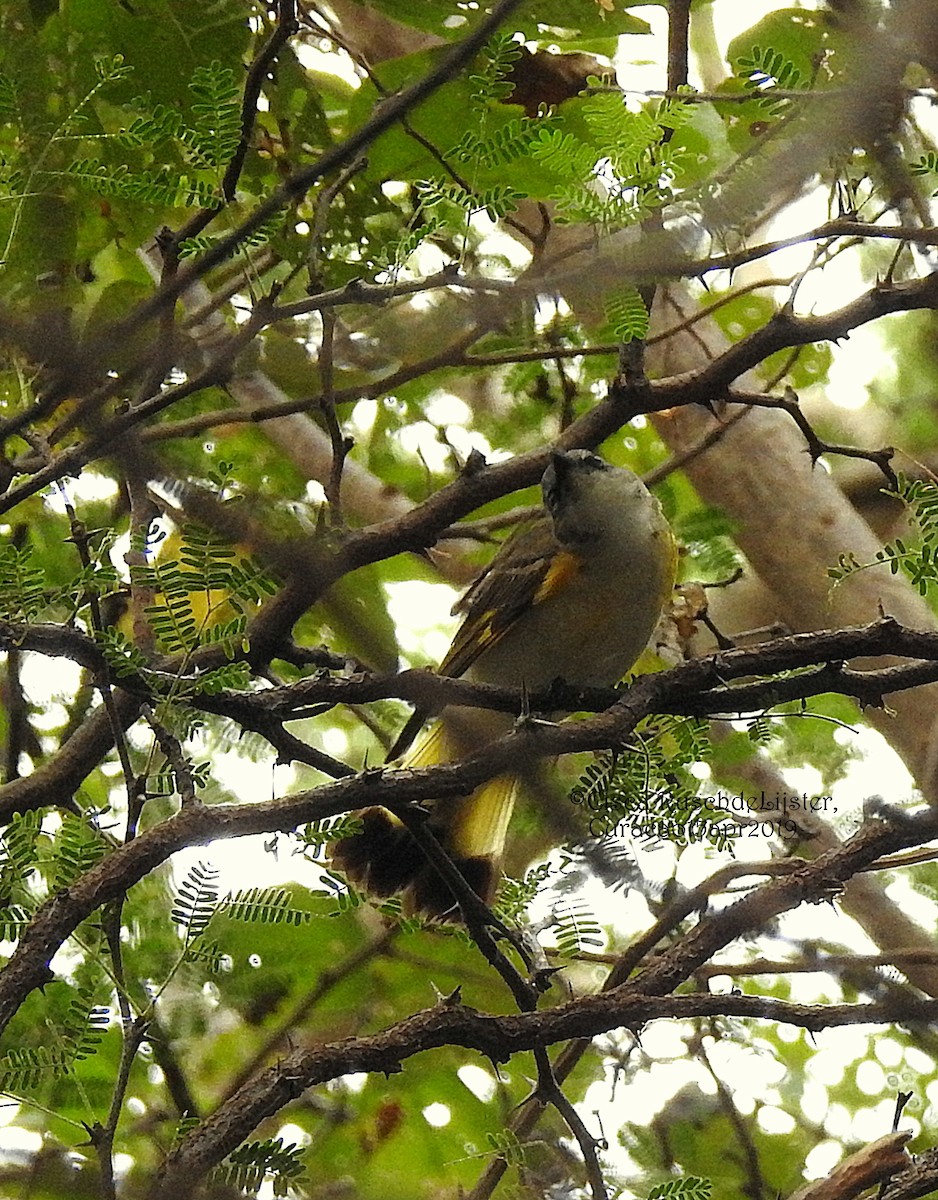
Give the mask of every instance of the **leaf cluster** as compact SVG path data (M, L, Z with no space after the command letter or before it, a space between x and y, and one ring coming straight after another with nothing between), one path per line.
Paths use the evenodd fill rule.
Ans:
M587 815L591 836L604 837L616 832L631 834L636 840L647 842L663 839L679 846L707 842L721 849L729 845L731 838L720 814L709 808L690 767L709 758L709 737L706 724L691 718L662 718L640 724L636 731L636 741L624 749L601 754L588 766L570 794L570 800Z
M242 643L249 613L264 599L274 593L275 585L268 575L248 556L207 527L187 523L177 538L169 539L152 563L133 567L131 573L133 585L154 596L154 602L146 606L147 618L160 645L168 653L188 653L200 646L219 644L231 651Z
M829 569L828 576L837 584L861 571L880 565L888 565L891 574L897 575L901 570L922 596L927 596L938 581L938 486L930 479L911 479L900 473L896 489L887 493L898 499L906 506L912 526L912 535L907 538L898 537L885 544L870 562L861 563L853 553L845 552L840 556L837 565Z
M276 1197L288 1196L302 1183L305 1173L303 1149L294 1145L286 1145L281 1138L246 1143L230 1154L212 1174L212 1182L219 1186L236 1189L243 1194L256 1194L265 1183Z
M110 1022L109 1007L95 1004L93 993L85 988L73 989L53 1039L43 1044L13 1048L0 1057L0 1091L17 1096L34 1092L48 1082L74 1072L80 1062L94 1055L98 1049Z

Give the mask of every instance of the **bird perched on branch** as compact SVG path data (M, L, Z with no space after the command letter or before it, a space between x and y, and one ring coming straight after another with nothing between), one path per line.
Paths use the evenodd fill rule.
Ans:
M464 618L438 673L487 684L541 690L559 678L575 686L606 686L619 681L644 651L673 587L677 556L673 535L657 501L632 471L614 466L587 450L553 451L541 484L547 515L530 529L511 537L455 607ZM361 812L363 829L333 845L333 863L356 885L375 896L403 893L407 910L448 918L459 916L455 897L401 822L386 809L374 806ZM519 781L518 775L500 775L466 796L441 800L430 806L429 827L471 887L487 902L493 897ZM454 706L446 710L402 762L405 767L421 767L458 760L508 731L513 719L506 714ZM408 724L397 746L428 717L418 711Z

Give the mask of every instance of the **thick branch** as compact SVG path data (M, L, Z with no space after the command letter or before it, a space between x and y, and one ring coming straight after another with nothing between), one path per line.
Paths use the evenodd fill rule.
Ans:
M858 632L852 643L849 634L804 635L771 643L761 661L759 651L739 650L686 664L671 671L641 678L608 710L588 720L557 725L528 721L466 760L419 770L372 770L282 799L250 805L191 806L109 855L67 889L50 898L38 912L0 976L0 1031L4 1028L26 995L48 980L48 962L56 950L94 910L118 896L181 848L223 838L290 830L301 824L373 804L417 803L465 795L502 772L544 757L623 745L640 720L676 697L747 675L761 662L790 669L816 661L820 652L834 659L854 653L885 653L897 646L929 645L935 653L935 636L903 630L887 619ZM923 821L908 822L895 844L878 848L869 861L883 853L916 844L916 834L931 836ZM850 869L860 870L866 863L858 861ZM25 785L29 780L19 780L9 787Z
M619 1027L637 1031L653 1019L731 1016L786 1022L815 1032L846 1024L933 1021L938 1015L938 1000L924 1000L819 1006L793 1004L757 996L700 994L662 997L627 993L623 990L582 997L546 1011L493 1017L461 1005L442 1004L408 1018L374 1036L346 1040L296 1052L247 1083L179 1145L169 1156L154 1198L179 1197L235 1147L264 1119L274 1114L308 1088L350 1072L398 1073L407 1058L449 1044L475 1050L494 1062L505 1062L514 1054L574 1038L590 1038Z
M544 691L532 693L440 677L425 671L408 671L395 675L305 679L293 685L251 693L224 691L210 695L191 694L187 701L196 708L230 718L268 738L278 749L335 777L352 774L350 767L319 754L311 758L304 746L282 730L281 722L310 715L310 709L396 698L432 709L454 704L511 712L600 712L593 720L559 725L526 723L482 754L464 762L463 788L471 790L509 764L513 752L536 757L621 746L640 719L655 712L703 716L762 711L778 703L834 692L853 696L866 705L880 705L885 696L934 681L938 672L938 633L907 629L888 617L861 628L790 636L684 663L667 671L642 677L627 690L570 687L559 681ZM59 755L35 774L0 787L0 819L67 798L108 750L106 727L92 717L93 726L75 735ZM82 633L55 626L0 625L0 644L66 656L100 671L105 667L95 644ZM122 720L132 720L140 700L152 697L156 680L164 677L170 691L178 677L169 670L146 679L129 677L119 681ZM906 655L910 662L869 671L848 670L842 665L847 659ZM790 678L749 682L751 677L802 670ZM433 798L409 793L402 800ZM421 773L395 773L394 779Z

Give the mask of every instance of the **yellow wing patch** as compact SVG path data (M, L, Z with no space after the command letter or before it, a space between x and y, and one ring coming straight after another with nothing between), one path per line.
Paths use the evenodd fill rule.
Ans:
M467 615L439 669L442 675L461 676L483 652L497 643L528 610L563 589L581 567L579 556L559 548L544 526L536 526L521 537L525 552L511 555L500 552L487 571L473 586L458 607Z
M473 628L473 637L474 643L480 651L497 639L501 635L494 629L494 623L497 615L493 609L483 613L479 620L478 625Z
M553 557L545 576L535 594L533 600L535 604L563 591L581 569L582 561L580 557L568 550L559 550Z

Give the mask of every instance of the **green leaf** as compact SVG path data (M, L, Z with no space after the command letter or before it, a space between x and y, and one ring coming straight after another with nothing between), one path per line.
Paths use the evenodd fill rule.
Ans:
M36 619L46 606L45 578L41 567L36 564L32 547L28 543L20 548L9 542L0 545L0 617L11 622L27 622Z
M212 1179L219 1185L238 1189L243 1192L256 1192L266 1180L271 1184L275 1196L287 1196L304 1175L303 1150L296 1145L285 1145L281 1139L270 1139L265 1141L247 1143L229 1155L223 1164L213 1172Z
M169 170L132 172L124 163L113 167L96 158L77 159L67 169L67 175L99 195L140 201L156 207L209 207L218 203L220 198L212 184L184 176L174 176Z
M604 302L604 311L607 323L615 340L625 343L643 339L647 336L649 325L649 315L643 299L636 288L629 288L621 292L608 296Z
M180 927L187 942L202 934L216 913L218 898L218 870L208 863L200 862L192 866L177 890L171 914L173 922Z
M216 60L208 66L196 68L189 86L195 98L191 108L196 120L194 128L181 134L190 153L194 167L208 169L223 169L233 156L241 137L241 119L238 87L234 72Z
M712 1184L710 1180L694 1176L687 1176L660 1185L651 1190L648 1194L647 1200L710 1200L712 1192Z
M747 74L758 87L761 80L784 88L814 86L825 83L826 72L818 73L818 66L827 53L837 48L841 35L827 13L796 8L780 8L770 13L752 27L732 39L727 50L727 59L736 71Z
M66 887L99 862L105 853L107 845L99 830L85 817L77 817L67 812L63 817L60 828L53 841L51 876L52 885L58 889Z
M605 944L605 938L595 916L581 900L577 899L562 902L556 906L553 915L552 930L559 954L567 958L573 958L587 951L594 951L602 948Z
M225 896L220 903L220 909L235 920L271 924L282 924L299 925L311 919L309 912L291 907L289 894L285 889L274 887L262 888L254 887L236 891Z

